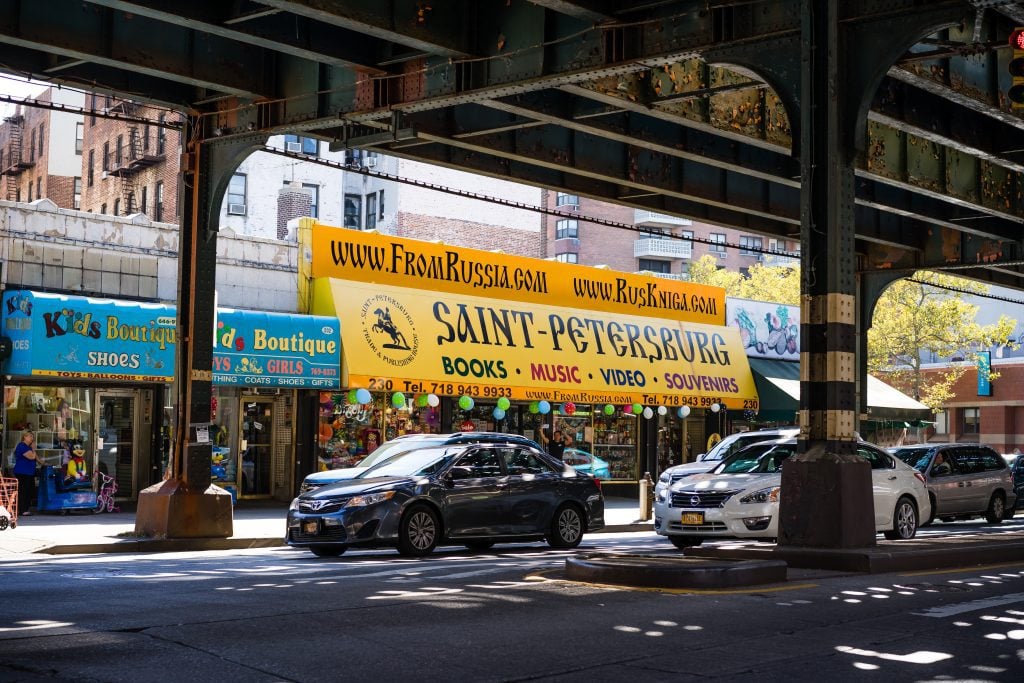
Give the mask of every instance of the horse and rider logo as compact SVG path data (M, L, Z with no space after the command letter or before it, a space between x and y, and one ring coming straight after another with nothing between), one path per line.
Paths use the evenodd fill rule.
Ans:
M397 367L406 366L414 359L418 350L418 337L415 331L415 326L411 316L398 300L388 295L375 295L366 301L361 308L361 318L364 338L370 347L379 358Z

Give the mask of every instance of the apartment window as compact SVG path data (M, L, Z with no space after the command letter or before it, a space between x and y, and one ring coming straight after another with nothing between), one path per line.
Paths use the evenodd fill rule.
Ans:
M578 221L575 219L561 219L556 222L556 239L574 238L578 238Z
M578 263L578 253L568 252L570 253L557 254L555 258L557 262L570 263L574 264Z
M740 255L761 257L760 249L762 248L762 238L750 236L740 236Z
M727 235L718 233L711 233L708 238L712 244L709 244L709 253L716 254L720 257L725 257L726 253L726 249L725 244Z
M227 193L227 213L230 215L246 215L246 209L247 179L246 174L234 173L230 181Z
M656 273L671 273L671 263L668 261L663 261L655 259L647 259L641 258L639 261L639 270L644 271L648 271Z
M30 154L30 161L35 161L36 143L36 130L31 130L29 150Z
M95 112L97 99L97 95L90 95L90 101L89 108L91 112L90 119L90 127L95 126L96 122L96 117Z
M980 434L980 408L966 408L962 409L962 434Z
M120 168L122 164L123 158L123 135L118 135L116 139L115 160L115 168Z
M107 203L102 203L100 209L100 213L102 214L106 214L107 212Z
M142 141L142 148L143 152L148 152L149 148L150 126L148 123L143 126Z
M15 201L20 203L21 199L21 188L19 187L20 188L16 188Z
M319 185L308 183L303 183L301 187L311 189L311 194L310 217L314 218L318 218L319 190Z
M0 148L0 170L5 170L4 163L3 165L4 156L4 152L2 148Z
M104 171L110 171L110 162L109 141L105 141L103 146L102 169Z
M156 182L155 191L154 220L158 221L162 221L163 217L163 181Z
M378 214L378 218L383 221L384 217L384 190L379 190Z
M118 216L120 213L120 199L118 198L114 200L113 207L113 214L111 215Z
M45 152L44 151L45 124L41 123L39 126L38 152L39 154L41 160Z
M94 184L94 150L91 148L88 154L87 173L87 186L92 187Z
M661 229L650 229L640 233L640 239L669 239L670 234L667 230Z
M76 155L80 155L83 153L84 143L84 123L79 121L76 125L76 134L75 151Z
M32 196L33 188L31 181L30 181L27 186L27 200L28 202L32 202L33 200Z
M377 224L377 197L376 193L367 194L366 215L366 229L375 229Z
M42 197L41 186L42 180L40 176L36 182L36 199L41 199Z
M579 200L578 196L561 192L558 192L556 196L556 207L569 206L578 208L579 204Z
M934 428L936 434L948 434L949 417L947 410L942 410L935 413L935 423Z
M680 234L682 240L685 248L692 249L692 242L694 235L693 231L682 231Z
M79 176L74 178L73 193L73 209L80 209L81 204L82 184L82 180Z
M166 120L166 113L162 113L158 115L157 144L157 154L162 156L165 152L166 140L166 130L163 126Z
M285 147L286 151L297 152L313 156L318 156L318 141L314 138L302 137L290 134L285 136Z
M347 228L361 229L362 197L357 194L344 194L343 226Z
M147 210L147 187L143 186L141 189L141 196L140 211L145 214Z

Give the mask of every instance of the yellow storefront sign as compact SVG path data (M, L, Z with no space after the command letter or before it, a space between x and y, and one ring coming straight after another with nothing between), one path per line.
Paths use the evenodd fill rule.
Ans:
M374 391L395 391L523 400L705 407L717 402L731 409L758 409L757 394L737 329L719 326L433 291L333 279L314 280L313 297L316 312L338 315L342 330L344 369L349 387L364 387Z
M465 248L323 225L310 221L308 236L311 259L309 278L330 278L398 287L415 287L460 295L548 305L717 325L725 325L724 290L720 288L622 272Z

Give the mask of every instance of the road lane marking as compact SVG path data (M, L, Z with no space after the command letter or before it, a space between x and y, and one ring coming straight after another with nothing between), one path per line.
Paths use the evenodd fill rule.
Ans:
M34 630L54 628L61 628L74 625L68 622L59 622L44 620L31 620L15 622L17 624L21 624L21 626L7 627L0 627L0 632L9 632Z
M927 609L921 612L911 612L915 615L936 618L942 618L959 614L1020 602L1024 602L1024 593L1017 593L987 598L961 603L956 603Z

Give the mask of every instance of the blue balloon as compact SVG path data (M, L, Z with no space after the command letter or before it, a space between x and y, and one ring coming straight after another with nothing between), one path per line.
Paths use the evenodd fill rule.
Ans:
M362 404L366 404L370 402L372 398L370 391L364 388L361 388L356 391L356 399L358 403Z
M496 420L500 420L504 419L506 415L506 411L500 408L496 407L493 411L493 416Z
M539 413L542 414L548 414L551 409L551 404L547 401L540 401L538 405Z

